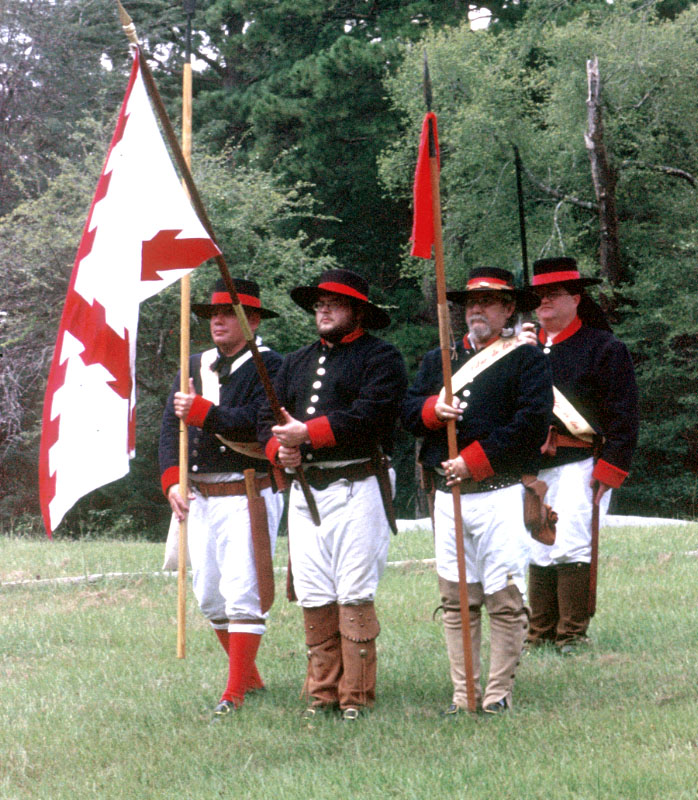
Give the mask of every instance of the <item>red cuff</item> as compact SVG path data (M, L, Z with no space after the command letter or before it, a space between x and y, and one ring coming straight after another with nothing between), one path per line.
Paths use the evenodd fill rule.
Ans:
M593 478L615 489L620 487L629 473L622 470L603 460L599 460L595 466L592 475Z
M461 451L460 455L464 460L474 481L480 481L493 476L495 473L486 455L479 442L475 441Z
M169 489L172 485L179 483L179 466L172 466L165 470L165 471L161 476L161 484L162 490L166 497Z
M185 421L186 424L201 428L203 427L204 422L209 410L214 404L208 400L199 395L196 395Z
M327 416L323 416L306 422L309 438L314 449L326 447L334 447L337 443L335 438Z
M273 464L278 465L277 455L280 447L280 443L276 437L272 436L267 443L264 450L267 457L269 461Z
M426 400L422 408L421 415L423 423L428 430L439 430L447 425L447 421L441 420L436 416L435 409L436 402L438 401L438 395L433 395Z

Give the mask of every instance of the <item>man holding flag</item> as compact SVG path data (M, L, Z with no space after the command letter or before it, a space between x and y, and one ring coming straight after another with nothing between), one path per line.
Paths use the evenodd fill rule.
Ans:
M433 492L436 563L453 688L452 702L445 714L455 714L469 706L482 708L486 713L497 714L511 708L514 677L526 634L525 584L529 553L529 535L524 525L522 474L536 474L552 408L552 378L544 357L531 345L521 345L513 338L512 321L515 310L531 310L538 302L531 292L514 289L512 273L497 267L474 268L464 291L447 292L448 300L465 303L468 334L456 344L451 404L445 401L441 353L437 348L426 355L404 402L402 420L407 430L424 439L419 457ZM467 693L451 486L459 487L463 527L474 679L475 704ZM489 675L483 695L479 683L480 618L483 604L489 614L491 651ZM455 420L458 455L449 459L446 425Z
M162 488L173 511L173 525L188 516L188 539L195 597L228 656L229 670L227 686L213 715L222 717L242 706L245 693L265 686L254 664L273 595L273 575L271 562L284 500L272 489L267 460L256 445L257 411L265 393L243 332L232 308L232 300L222 280L218 280L208 304L193 304L192 311L209 322L214 348L190 357L189 392L178 391L180 376L176 378L163 415L159 451ZM258 284L252 280L235 279L234 286L254 333L263 318L276 318L278 314L261 306ZM179 419L188 425L190 497L184 499L179 492ZM282 358L258 341L258 348L270 376L276 372ZM251 497L244 471L255 471ZM254 513L255 506L261 506L261 516Z
M473 270L464 292L446 292L441 220L437 120L431 109L432 92L425 52L424 86L427 111L423 123L414 183L414 213L411 255L429 259L434 249L440 348L427 354L403 405L402 425L425 440L419 457L433 482L436 556L454 694L446 714L457 714L462 707L473 713L479 706L494 715L511 708L514 673L523 644L527 624L524 596L529 547L524 521L524 490L518 481L535 474L552 407L552 382L548 367L533 347L518 347L510 327L515 309L528 312L539 302L527 291L514 289L512 273L492 266ZM490 674L483 698L479 680L480 611L484 603L490 616L491 640ZM448 300L465 302L468 336L451 351ZM452 358L460 369L453 376Z

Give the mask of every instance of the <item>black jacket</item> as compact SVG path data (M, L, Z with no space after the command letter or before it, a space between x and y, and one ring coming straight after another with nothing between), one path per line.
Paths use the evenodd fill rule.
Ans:
M274 382L280 403L292 416L308 425L312 445L302 444L301 450L304 462L311 463L357 459L370 456L378 443L386 453L391 452L393 431L407 384L407 378L403 358L394 346L367 332L352 341L329 347L319 340L285 357ZM274 457L278 444L270 430L275 422L267 403L260 411L258 434L270 458Z
M540 448L545 441L552 410L552 377L544 356L532 346L522 344L476 376L472 382L461 389L454 397L466 403L461 420L456 423L458 448L476 481L496 475L516 475L539 470ZM435 349L426 354L414 383L408 390L402 413L402 421L405 428L416 436L424 438L419 460L426 469L432 469L448 458L446 425L438 421L433 412L433 402L444 384L440 349ZM454 375L474 354L467 340L457 343L455 360L451 362Z
M551 347L540 344L552 370L554 384L600 436L598 453L601 471L606 466L611 473L617 473L619 480L605 480L608 484L618 486L629 469L637 440L639 423L638 406L638 393L632 361L626 346L610 332L583 325L569 335L562 333ZM560 447L556 455L545 459L545 466L554 466L580 460L589 456L589 451ZM568 434L561 422L554 417L556 429ZM602 480L605 476L597 474Z
M188 428L189 456L189 471L195 473L241 472L247 468L265 469L269 466L265 461L242 455L224 445L214 434L220 434L231 441L256 442L256 425L258 408L265 400L265 393L253 360L250 358L231 374L220 380L220 403L216 406L199 397L190 415L195 418ZM179 390L179 373L173 384L163 415L159 445L159 459L163 491L178 481L179 449L179 418L174 414L174 393ZM260 353L271 379L281 365L281 355L269 350ZM201 394L201 353L190 357L190 372L197 392ZM236 354L236 358L248 351L247 347Z

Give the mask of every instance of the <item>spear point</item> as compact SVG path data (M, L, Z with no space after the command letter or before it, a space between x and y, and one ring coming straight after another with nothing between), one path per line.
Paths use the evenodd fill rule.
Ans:
M430 112L432 105L432 92L427 53L426 48L424 51L424 57L423 78L424 94L427 111Z
M132 45L138 46L138 40L135 27L131 18L119 0L116 0L120 21L125 34Z

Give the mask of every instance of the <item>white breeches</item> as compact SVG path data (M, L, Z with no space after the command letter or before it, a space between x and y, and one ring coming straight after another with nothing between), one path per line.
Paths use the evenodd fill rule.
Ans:
M461 511L463 522L466 579L467 583L481 583L485 595L491 595L513 583L526 598L526 575L529 559L531 538L523 523L523 486L519 483L512 486L488 492L461 495ZM438 575L451 582L459 582L456 545L454 533L454 509L452 492L436 491L434 507L435 537L435 550Z
M290 494L289 509L289 544L296 595L302 607L316 607L334 603L350 605L374 600L376 589L386 563L390 534L389 525L384 511L377 480L372 476L360 481L338 480L322 490L311 489L321 518L321 526L314 526L299 484L294 481Z
M193 590L202 612L215 628L226 629L232 632L264 633L265 624L238 624L235 620L266 619L268 615L261 612L246 496L204 497L197 493L191 502L188 520L188 544L193 576ZM278 526L283 508L283 497L268 488L260 492L266 504L272 553L275 547Z
M544 501L553 507L559 517L556 529L556 541L551 547L532 540L532 563L543 567L558 564L582 562L589 563L591 559L591 539L592 489L590 483L594 466L593 457L581 461L541 470L538 474L539 478L547 483L549 488ZM602 525L609 507L611 491L607 491L600 502L600 525Z

